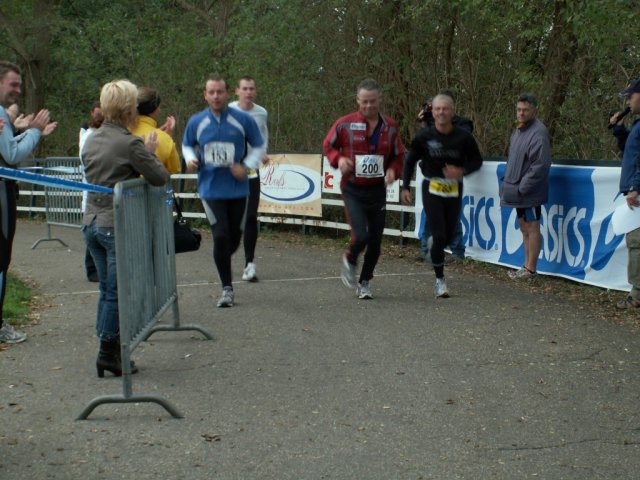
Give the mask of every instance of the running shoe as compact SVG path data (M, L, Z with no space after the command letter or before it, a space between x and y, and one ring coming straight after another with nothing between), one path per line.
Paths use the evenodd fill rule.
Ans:
M0 330L0 343L13 344L22 342L27 339L27 335L24 333L16 330L9 324L5 323Z
M354 288L356 285L355 275L355 271L356 267L348 261L346 253L344 253L342 258L341 279L344 285L348 288Z
M510 272L509 273L510 278L516 280L525 279L529 279L537 276L537 272L532 272L525 267L521 267L519 270Z
M243 272L242 279L244 281L255 282L259 281L256 275L256 267L255 263L251 262L249 262L245 268Z
M435 297L438 298L449 298L449 293L446 281L444 277L442 278L436 278L435 287Z
M234 303L234 292L232 287L227 286L223 288L222 294L217 303L217 307L221 308L232 307Z
M373 299L369 283L369 281L363 280L358 285L356 291L356 293L359 299Z
M520 278L519 277L519 275L523 274L521 273L528 270L523 266L522 266L517 270L512 270L507 273L508 277L512 279Z
M630 295L629 294L626 298L620 301L616 304L616 308L621 309L628 309L639 308L640 306L640 300L634 298Z

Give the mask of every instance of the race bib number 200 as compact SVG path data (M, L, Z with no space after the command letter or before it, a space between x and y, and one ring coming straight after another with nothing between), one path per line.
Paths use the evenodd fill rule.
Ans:
M384 177L384 157L381 155L355 155L355 171L356 177L373 178Z
M204 154L205 164L215 167L229 167L234 163L235 149L234 144L229 142L210 142L205 145Z

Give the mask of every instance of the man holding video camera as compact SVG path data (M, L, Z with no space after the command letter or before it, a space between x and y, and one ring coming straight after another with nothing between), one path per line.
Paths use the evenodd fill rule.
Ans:
M461 218L459 219L453 238L448 246L451 251L451 261L458 260L463 260L465 257L465 245L463 239L463 231ZM429 224L429 220L424 214L424 220L420 234L421 246L421 259L430 263L430 256L429 251L432 244L432 233ZM422 128L428 128L434 126L433 107L433 98L428 98L423 103L417 118ZM452 121L453 125L461 128L473 134L473 121L465 117L455 114ZM455 100L452 92L448 90L441 91ZM444 263L448 263L446 257ZM462 216L462 208L460 213Z
M438 94L433 101L434 126L420 130L411 142L411 150L404 164L402 189L400 195L402 203L409 206L413 200L409 186L418 161L424 178L422 185L422 203L433 233L433 243L430 254L436 278L434 293L436 298L448 298L450 295L444 273L444 248L451 243L459 220L462 201L462 177L479 169L482 164L482 159L477 143L470 133L453 124L455 105L453 98L446 94Z
M640 187L640 118L635 120L629 131L622 123L622 118L628 113L636 115L640 113L640 78L629 84L619 95L625 98L629 108L623 112L615 114L610 118L610 126L613 126L613 133L617 139L619 148L623 151L619 189L622 194L626 195L626 202L630 209L640 207L640 202L638 198ZM620 309L630 309L640 307L640 227L627 233L625 238L628 251L628 264L627 268L628 282L633 286L626 298L617 303L616 307Z

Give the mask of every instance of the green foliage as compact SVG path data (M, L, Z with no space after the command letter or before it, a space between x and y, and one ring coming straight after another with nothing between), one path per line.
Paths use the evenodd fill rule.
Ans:
M18 61L36 74L30 84L25 84L25 101L48 107L59 122L59 130L45 141L43 154L75 155L78 129L106 81L122 77L157 88L163 97L162 112L177 116L177 140L190 115L206 107L201 95L206 75L215 70L227 76L232 86L237 77L248 74L258 79L258 102L270 111L271 150L318 151L328 127L339 116L355 109L355 85L366 76L378 79L385 87L385 112L400 121L403 140L408 144L417 126L414 119L423 99L445 88L455 92L459 112L474 119L475 134L485 155L504 156L514 115L514 98L524 90L534 91L541 100L541 116L553 134L554 157L596 159L615 157L615 145L605 128L610 113L623 107L616 93L632 78L640 76L640 53L636 39L636 3L619 0L387 0L312 0L308 2L279 0L132 0L128 1L92 0L47 1L27 0L0 5L0 26L7 34L0 37L7 59Z

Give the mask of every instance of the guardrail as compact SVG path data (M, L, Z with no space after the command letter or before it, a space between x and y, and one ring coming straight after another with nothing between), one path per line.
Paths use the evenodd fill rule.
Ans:
M343 230L350 230L351 226L347 223L335 221L319 219L314 217L300 216L277 216L262 214L258 218L259 222L277 224L297 225L310 227L333 228ZM400 213L399 224L405 228L385 228L383 234L389 236L401 237L401 239L408 238L416 239L412 229L410 230L405 229L410 224L416 209L412 206L407 206L397 203L393 203L387 202L387 211ZM330 194L325 194L321 200L322 206L339 207L344 207L344 202L339 196ZM172 181L178 181L180 182L189 181L197 182L197 174L186 174L175 174L171 176ZM199 199L198 192L176 192L176 196L180 199ZM206 219L205 213L201 212L191 212L183 210L183 216L190 218L197 218ZM411 181L411 187L415 188L415 181Z
M44 197L44 210L46 218L47 236L39 239L31 246L34 250L40 243L48 241L56 241L66 247L66 243L58 237L52 237L51 225L76 228L80 228L82 224L82 206L83 192L62 187L55 187L45 184L43 193ZM45 175L59 179L83 182L83 170L79 157L51 157L39 162L41 167L35 167Z
M66 246L61 239L52 237L51 226L80 227L82 220L82 194L76 191L45 187L39 190L36 185L19 183L21 197L29 199L28 205L18 204L18 211L30 214L46 214L47 236L36 241L32 248L36 248L38 244L44 241L57 241ZM75 180L82 181L82 169L79 157L51 157L44 159L35 159L36 168L43 169L46 175ZM297 225L308 227L331 228L348 231L351 227L345 222L320 219L314 217L260 214L258 218L260 223ZM414 215L414 207L388 202L387 211L399 213L399 225L404 228L385 228L384 235L404 238L414 238L413 229L406 230ZM172 182L176 187L175 191L178 201L200 198L194 188L197 181L197 174L180 173L171 176ZM321 201L323 206L343 208L344 204L339 195L324 193ZM201 207L198 211L189 211L183 208L183 215L188 218L207 219ZM183 192L185 182L193 182L193 192ZM415 182L410 184L413 188Z

